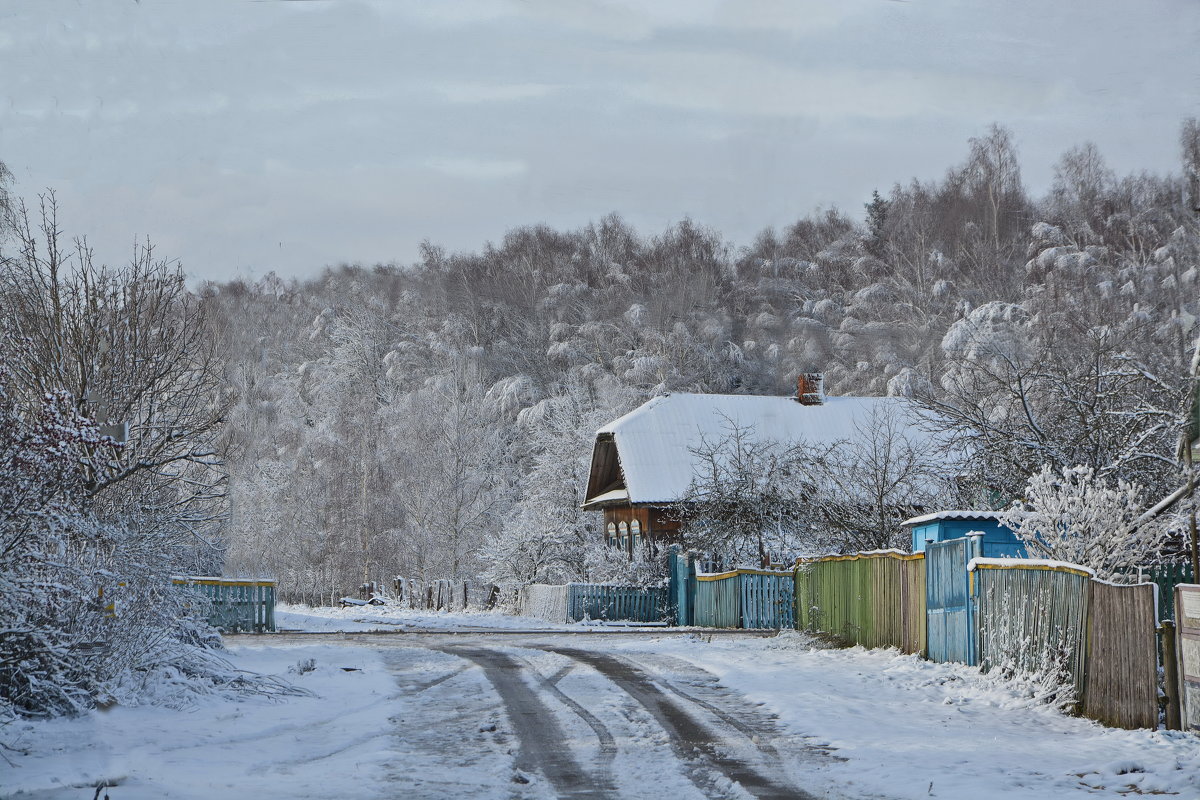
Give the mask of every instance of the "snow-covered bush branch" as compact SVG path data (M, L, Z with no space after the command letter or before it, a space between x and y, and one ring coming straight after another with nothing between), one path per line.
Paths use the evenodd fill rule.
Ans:
M1167 527L1158 522L1136 524L1145 507L1144 489L1123 479L1112 482L1099 475L1090 467L1078 466L1058 469L1045 464L1026 484L1023 502L1016 502L1001 516L1001 522L1025 542L1031 555L1085 566L1095 571L1098 578L1127 582L1137 565L1151 561L1164 542Z

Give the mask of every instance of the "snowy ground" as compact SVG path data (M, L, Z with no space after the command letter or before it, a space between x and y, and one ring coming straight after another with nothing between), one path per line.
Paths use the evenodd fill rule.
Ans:
M569 628L574 626L557 625L538 618L518 616L497 611L455 612L436 612L409 609L397 606L351 606L344 608L278 604L276 608L276 625L281 630L316 632L405 630L494 629L548 630Z
M284 676L315 694L282 702L206 700L182 712L159 708L115 708L80 719L15 724L0 730L3 740L28 752L0 762L0 796L91 799L96 781L109 781L111 799L253 796L257 798L491 797L496 798L621 797L1048 798L1162 793L1192 800L1200 797L1200 738L1180 733L1111 730L1037 705L1021 685L996 683L969 668L929 663L888 651L826 650L795 633L769 638L643 633L563 636L557 633L417 633L410 635L286 635L230 638L232 658L243 668ZM316 661L312 671L288 672L306 658Z

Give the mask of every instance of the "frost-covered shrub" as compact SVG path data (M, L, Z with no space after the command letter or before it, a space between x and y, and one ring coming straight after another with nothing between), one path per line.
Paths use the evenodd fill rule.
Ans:
M161 536L98 520L87 508L83 465L86 459L100 459L120 445L100 435L92 422L78 415L65 394L48 394L35 409L26 409L10 394L7 370L0 360L0 717L15 715L46 716L80 712L99 702L132 702L146 696L151 687L161 695L163 678L172 676L202 689L232 672L206 651L220 641L199 614L204 610L171 587L170 574L180 557Z
M1125 480L1108 481L1091 468L1079 466L1057 470L1046 464L1026 484L1024 502L1015 502L1000 520L1027 544L1031 556L1078 564L1090 568L1103 580L1127 581L1135 566L1151 559L1165 543L1166 527L1154 522L1137 524L1144 509L1144 489Z

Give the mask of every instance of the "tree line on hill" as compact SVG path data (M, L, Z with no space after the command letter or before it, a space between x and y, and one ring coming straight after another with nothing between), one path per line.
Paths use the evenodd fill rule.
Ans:
M665 391L791 394L797 373L822 371L830 394L908 396L937 413L953 449L967 454L941 500L975 504L1023 497L1029 480L1044 470L1083 470L1102 485L1125 481L1142 506L1178 485L1177 448L1184 428L1198 307L1200 128L1193 119L1181 128L1181 170L1174 175L1114 174L1094 145L1075 146L1058 160L1050 192L1034 198L1024 185L1013 135L997 126L968 142L965 157L942 175L876 192L861 214L823 209L741 246L687 218L659 232L638 232L614 213L573 231L524 226L473 252L450 252L427 241L416 264L340 265L306 281L266 276L187 288L182 266L144 247L123 267L96 266L87 245L63 234L51 196L40 214L3 192L7 172L0 169L4 407L7 469L17 472L70 453L71 468L31 518L24 495L6 500L0 570L6 581L35 567L46 577L66 567L95 576L73 586L79 603L103 581L119 582L126 546L160 578L172 572L272 575L284 599L320 602L395 577L513 581L644 577L605 546L597 514L580 511L595 428ZM867 514L850 531L829 512L820 541L847 548L866 525L887 540L896 520ZM67 518L108 527L123 543L93 549ZM73 430L66 451L39 424Z

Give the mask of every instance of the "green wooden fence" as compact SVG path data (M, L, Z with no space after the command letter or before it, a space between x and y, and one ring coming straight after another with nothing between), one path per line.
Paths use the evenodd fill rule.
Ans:
M926 627L924 555L884 551L800 561L797 565L796 578L797 628L823 633L848 644L869 647L896 647L905 652L920 653L925 649Z
M275 631L275 582L270 580L242 580L211 577L189 577L174 577L171 583L196 593L207 607L207 618L210 624L224 632L256 632Z
M1139 581L1148 581L1158 586L1158 612L1160 620L1175 620L1174 590L1177 585L1195 583L1195 577L1192 573L1192 569L1189 563L1160 564L1138 567L1137 572Z

